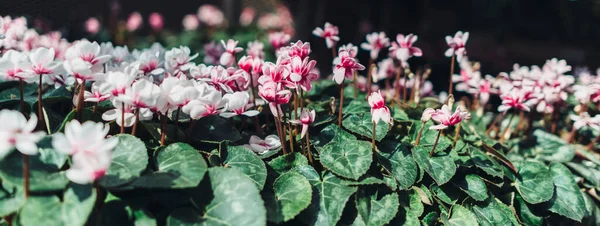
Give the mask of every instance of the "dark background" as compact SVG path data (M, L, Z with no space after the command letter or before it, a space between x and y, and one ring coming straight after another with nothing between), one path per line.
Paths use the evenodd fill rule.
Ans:
M296 25L296 39L307 40L313 44L313 58L317 59L321 68L327 69L331 60L330 51L326 50L323 40L313 36L311 32L316 26L321 26L328 21L340 27L341 44L352 43L357 46L364 42L366 33L374 31L384 31L394 39L397 33L414 33L420 35L416 45L424 51L423 59L415 59L410 62L413 67L418 68L427 65L433 69L434 84L438 87L443 88L449 71L448 60L443 54L446 49L444 36L453 34L458 30L470 31L471 35L467 47L469 58L481 62L483 72L495 75L501 71L510 71L514 62L522 65L543 64L545 60L553 57L564 58L575 67L588 66L593 72L600 64L599 42L600 38L600 0L419 0L289 0L285 1L269 0L231 0L195 1L173 0L164 1L152 0L12 0L0 0L0 15L27 15L31 18L39 18L48 24L48 28L62 30L68 39L73 40L83 37L82 24L87 18L93 16L103 19L108 18L111 12L118 12L118 16L124 20L132 11L140 11L147 23L147 15L151 12L161 12L165 18L165 27L172 30L180 29L182 17L186 14L194 13L201 4L210 3L219 6L236 22L241 8L245 6L253 6L260 11L267 11L280 2L289 7ZM359 56L362 62L368 62L368 53L360 50Z

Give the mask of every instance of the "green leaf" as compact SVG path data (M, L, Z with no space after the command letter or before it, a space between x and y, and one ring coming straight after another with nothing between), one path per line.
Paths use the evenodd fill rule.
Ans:
M429 153L432 147L427 147L419 145L412 148L412 152L415 162L429 174L435 181L439 185L445 184L453 177L456 172L456 166L453 160L450 155L443 153L435 154L430 158Z
M157 226L157 223L155 217L151 215L148 211L140 209L135 209L133 210L134 224L136 226Z
M371 138L372 136L372 130L373 125L371 113L365 113L361 115L353 114L346 117L342 122L343 127L349 130L354 133L358 134L364 137ZM389 124L388 124L381 121L376 124L376 129L375 140L380 141L386 136L389 129Z
M305 219L310 221L312 225L325 225L334 226L339 221L345 206L350 196L357 191L357 187L346 186L341 183L342 180L329 172L325 173L322 180L313 168L309 166L302 166L295 168L298 172L308 179L312 186L318 190L318 200L314 200L308 210L306 211L309 216Z
M97 194L95 189L90 185L86 185L70 184L67 190L64 195L63 200L61 211L61 215L64 225L75 226L79 226L84 225L87 221L89 216L92 212L96 199Z
M208 117L204 117L198 120L195 125L191 133L193 138L204 142L215 143L220 143L225 141L229 141L234 142L242 139L241 135L237 129L228 121L218 116L210 116Z
M398 107L396 107L391 109L391 115L394 120L405 121L403 120L408 120L410 119L406 112L405 112L401 109Z
M514 215L511 209L503 203L498 200L494 198L490 198L484 203L480 205L476 205L472 207L472 210L475 214L480 225L484 226L505 225L511 225L518 226L520 225L518 221Z
M488 192L485 183L478 175L474 174L468 174L463 177L459 177L453 184L463 191L468 195L474 199L478 201L482 201L488 198Z
M569 170L569 169L560 163L552 163L550 166L550 171L556 191L554 195L548 203L550 211L574 220L580 222L586 213L585 204L581 193L579 187L575 181L573 175Z
M366 185L384 184L386 183L382 180L378 178L372 177L367 177L359 181L342 181L342 184L347 185L353 186Z
M403 208L402 208L397 212L399 212L398 216L396 218L398 221L398 223L393 225L412 226L420 226L420 223L418 217L416 216L410 211Z
M421 196L416 190L420 188L413 187L413 189L407 191L406 195L408 196L408 203L404 203L404 200L402 199L401 205L412 212L415 216L419 217L423 214L424 210L424 207Z
M491 176L500 178L504 177L504 173L503 168L496 160L487 155L478 147L470 145L471 157L471 159L477 168L481 169L483 171L487 174Z
M528 205L519 194L516 194L513 202L514 204L515 212L519 214L519 220L526 225L538 226L542 224L542 222L543 218L534 214Z
M343 107L343 113L344 115L353 114L362 114L370 111L370 107L366 101L362 100L351 100L348 105Z
M406 189L413 185L417 177L417 165L413 159L408 145L393 141L385 141L377 145L380 151L376 152L379 161L382 166L392 173L392 174L398 182L400 189Z
M99 180L101 186L111 188L121 186L134 180L139 177L142 171L145 170L148 164L148 154L144 143L137 137L126 134L121 134L116 136L118 139L118 143L113 152L112 162L105 176Z
M434 225L438 222L439 218L439 214L436 212L429 212L422 220L422 225L427 226Z
M45 138L40 142L38 151L41 152L37 155L31 156L28 157L30 169L29 180L30 191L52 191L61 190L65 188L68 182L68 180L65 175L64 171L60 171L60 167L64 164L66 157L54 150L46 147L50 145L50 139ZM17 151L13 151L13 152L0 161L0 177L2 177L3 183L5 182L10 185L15 186L21 189L23 185L23 155Z
M292 219L309 206L312 200L312 187L306 178L298 173L292 171L282 175L275 180L273 187L275 191L274 197L275 207L276 209L267 211L268 219L276 223L286 222Z
M257 226L266 225L266 212L263 201L259 193L259 189L255 185L255 183L242 173L235 169L231 169L218 167L209 168L210 181L214 197L206 209L202 219L204 225L238 225Z
M342 143L348 140L356 140L356 137L349 133L344 130L340 127L335 124L330 124L323 129L322 129L318 136L315 137L318 138L314 141L311 141L312 144L316 146L324 146L329 143L332 142Z
M224 163L225 167L230 167L236 169L245 174L257 185L261 191L266 181L267 172L266 167L263 161L253 152L241 146L227 146L227 156L223 163Z
M552 181L552 177L547 167L543 164L537 161L528 161L521 163L518 172L520 176L516 181L516 187L519 192L522 196L524 200L531 204L535 204L547 201L551 199L554 192L554 186Z
M364 223L369 226L374 225L378 226L381 225L385 225L391 221L395 216L398 211L398 195L395 193L389 194L384 196L379 199L376 197L368 195L363 192L359 192L357 196L357 205L358 211L362 216Z
M185 133L179 128L172 124L167 124L165 127L165 142L166 144L176 142L178 137L179 138L185 138ZM151 122L143 121L145 122L140 122L148 132L155 140L160 141L161 135L161 124L157 122Z
M457 203L459 199L458 192L458 190L454 191L452 187L450 187L444 186L443 188L438 186L434 184L431 185L431 190L435 195L435 197L444 203L451 205L453 205Z
M169 145L165 148L158 149L157 164L157 171L139 178L133 182L133 186L147 188L189 188L198 186L203 177L206 172L208 167L205 161L201 155L196 149L189 145L184 143L175 143Z
M20 221L23 226L27 226L52 225L63 225L64 223L61 219L61 205L58 197L54 196L31 196L26 202L20 212Z
M366 173L372 162L372 151L371 144L368 142L357 140L348 140L340 143L333 142L326 145L321 152L321 163L335 174L348 178L357 179L361 176Z
M8 216L12 213L16 212L18 210L24 205L26 200L23 191L14 186L8 187L3 185L1 190L0 188L0 217Z
M575 151L573 147L567 143L561 138L549 133L542 130L537 130L532 134L536 137L537 144L535 148L537 153L537 157L546 161L555 162L568 162L572 160L575 155Z
M456 226L479 226L478 222L473 219L476 219L476 215L466 208L460 205L455 205L453 206L452 207L451 214L450 218L445 221L445 225Z
M276 172L280 174L281 174L290 170L298 166L307 165L308 165L308 161L306 157L300 153L299 152L295 152L293 153L289 153L275 158L268 163L271 168Z

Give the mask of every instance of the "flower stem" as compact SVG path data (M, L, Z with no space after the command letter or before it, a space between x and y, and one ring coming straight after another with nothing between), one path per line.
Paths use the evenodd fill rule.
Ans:
M372 80L372 72L373 68L375 65L373 64L373 60L374 59L370 58L368 66L367 79L367 94L368 96L371 92Z
M569 137L567 141L567 143L572 143L576 134L577 130L576 131L575 127L573 127L570 133Z
M159 116L161 120L161 131L160 142L160 146L164 146L166 134L165 129L166 131L167 116L159 113Z
M453 148L455 147L458 140L461 128L462 123L458 123L457 127L456 125L454 140L453 141Z
M600 142L600 133L587 147L587 148L589 151L593 151L594 145L599 142Z
M454 69L455 55L453 55L451 59L450 65L451 64L450 68L450 72L449 83L448 95L453 94L453 84L452 77L454 73Z
M177 137L178 135L177 131L178 127L179 116L181 109L181 107L178 107L174 120L174 135L175 139L179 138Z
M394 99L400 99L400 83L402 67L400 66L398 66L396 70L396 75L394 83L395 87L395 92Z
M121 106L122 107L121 110L121 121L120 130L120 134L123 134L125 131L125 126L124 128L125 122L125 115L124 117L125 109L125 103L122 103Z
M132 128L131 135L135 136L137 128L137 125L139 121L139 117L140 109L138 108L135 113L135 121Z
M24 83L23 79L19 79L19 83L20 97L20 109L21 113L27 117L27 114L25 114L25 110L24 93Z
M340 84L340 100L339 105L338 120L338 124L341 128L342 122L342 114L343 110L344 94L344 83Z
M83 106L84 100L83 102L84 96L84 94L86 86L85 85L86 81L84 80L82 80L82 81L79 88L77 103L76 110L77 119L82 122L82 118L83 112L82 113Z
M376 128L376 123L373 122L372 129L372 150L375 151L375 144Z
M520 111L519 114L519 122L514 132L515 135L518 135L518 133L523 127L525 120L524 113L525 113L524 111Z
M290 132L289 133L289 142L291 153L295 152L294 151L294 135L292 127L292 125L290 125L289 128Z
M286 135L287 131L286 124L281 122L281 117L280 115L280 120L277 121L280 123L280 128L282 128L281 133L282 131L281 138L282 138L281 141L284 155L285 154L287 154L287 151L285 143L286 141Z
M356 100L358 93L358 76L356 70L354 73L354 82L353 80L354 87L353 92L353 96Z
M417 136L416 140L415 145L419 145L421 136L425 126L425 122L423 122L421 126L417 135Z
M45 122L43 113L42 94L42 75L39 75L39 79L38 96L38 120L42 120L42 123L38 123L39 127L40 130L45 131Z
M434 153L435 149L436 148L440 137L442 133L442 130L439 130L438 134L435 141L434 145L429 154L430 157L432 157Z
M499 118L503 118L502 116L505 114L498 114L494 120L489 126L485 133L489 135L489 134L494 127L495 129L495 124L501 119Z
M511 114L509 120L508 124L507 125L504 129L502 133L500 133L500 141L501 143L504 142L506 134L506 133L509 129L511 125L512 121L514 117L514 114Z
M309 133L306 133L306 137L305 135L306 141L306 149L308 157L310 164L311 165L313 165L313 161L312 154L310 148L310 144Z
M331 49L332 51L332 55L334 60L337 56L336 45L334 44Z
M402 94L403 101L402 103L406 104L407 100L407 88L406 83L408 79L408 75L404 75L403 86L402 85L403 92L403 96ZM414 89L414 85L413 88L411 89ZM404 72L403 74L405 74Z
M28 155L23 155L23 179L24 191L25 199L28 199L29 195L29 170L30 172Z

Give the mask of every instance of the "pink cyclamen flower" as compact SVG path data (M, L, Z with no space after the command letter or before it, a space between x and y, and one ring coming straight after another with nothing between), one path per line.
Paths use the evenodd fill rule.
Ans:
M281 142L278 136L274 135L268 135L264 140L258 137L259 136L252 135L249 141L249 145L243 145L258 154L263 154L271 150L277 149L277 148L281 147Z
M327 48L331 49L339 40L338 32L338 27L333 25L328 22L326 22L323 29L319 27L318 27L313 30L313 34L319 37L324 38L326 42Z
M378 59L377 58L380 51L380 50L390 45L390 42L385 33L385 32L374 32L370 34L369 33L366 37L367 41L368 42L360 44L362 49L370 51L370 56L372 60Z
M141 26L143 22L143 18L139 12L134 12L129 15L126 26L128 31L131 32L132 32L139 29Z
M269 32L268 38L269 42L273 47L276 50L288 44L291 38L291 36L290 35L283 32L271 32L270 34Z
M149 15L149 23L151 27L154 31L161 31L164 25L164 21L163 17L160 13L154 12Z
M208 5L202 5L198 10L197 15L199 20L203 23L207 25L212 27L221 25L222 24L224 20L224 16L222 11L218 8L216 6L207 4Z
M309 41L304 43L300 40L295 43L292 43L290 48L288 52L289 57L299 56L301 60L302 59L303 60L308 57L308 56L311 52L311 49Z
M433 130L441 130L445 129L450 126L456 125L464 120L469 120L471 117L469 111L463 110L460 106L456 108L455 112L452 114L450 107L444 104L441 109L438 109L431 115L432 119L440 124L432 126L428 129Z
M37 80L36 74L23 72L32 65L30 61L27 54L19 51L13 50L9 50L4 52L0 60L0 79L9 81L22 79L26 82L33 82Z
M242 26L246 26L250 25L253 21L255 17L256 13L256 11L255 9L250 7L247 7L243 9L240 15L239 21Z
M427 110L426 108L422 114L421 120L423 123L427 122L431 119L433 115L436 111L435 109L431 108L427 108Z
M112 96L111 92L110 85L105 83L99 82L94 82L91 87L91 91L87 91L87 89L84 93L84 101L89 102L94 102L98 103L107 100Z
M244 50L240 47L237 47L238 41L232 40L234 39L229 39L226 44L225 40L221 40L221 43L225 49L225 51L221 56L219 61L221 65L228 66L232 66L235 62L236 58L235 54Z
M183 17L182 24L185 30L189 31L196 30L199 26L199 21L196 16L197 15L189 14Z
M102 80L104 77L103 70L104 72L104 63L110 60L111 56L109 55L101 55L100 46L97 42L90 42L86 40L81 40L68 48L65 54L65 60L63 64L64 68L68 73L73 75L78 81L80 83L86 80L94 81L97 80Z
M382 96L380 91L376 91L378 92L372 92L368 97L368 102L371 107L372 121L376 124L381 120L386 123L391 123L391 114L389 108L385 105L385 101L383 97Z
M110 128L109 126L102 123L97 123L89 121L82 124L75 119L66 124L64 134L60 133L54 135L52 142L53 147L56 151L73 156L71 166L66 173L67 178L72 181L79 184L86 184L91 183L104 176L108 169L112 160L112 150L116 147L118 140L116 137L106 138Z
M227 102L225 107L227 111L220 114L223 117L228 118L239 115L244 115L250 117L258 115L260 113L256 110L247 110L253 106L249 101L250 97L248 92L241 91L243 92L237 92L230 94L225 94L222 99Z
M304 109L301 114L299 119L294 120L290 120L291 123L299 125L302 125L301 138L304 138L310 125L314 122L316 114L315 110L312 110Z
M312 88L312 81L319 79L317 74L311 72L313 68L317 65L315 60L309 60L309 58L305 58L303 61L299 56L295 56L291 59L291 63L288 65L291 73L289 77L290 80L303 90L309 92Z
M500 97L502 100L502 104L498 108L498 112L504 112L510 109L519 110L530 112L530 105L533 105L535 100L529 92L525 92L521 90L516 90L514 89L509 92L503 93Z
M417 41L418 37L417 35L410 34L406 36L402 34L398 34L396 38L397 44L392 42L392 46L389 49L391 54L400 61L404 63L413 56L419 57L422 56L422 52L420 48L412 46Z
M0 120L3 124L0 130L0 159L1 159L8 155L13 148L15 148L20 152L26 155L34 155L38 153L37 143L45 136L45 132L41 131L34 132L38 122L37 118L35 114L31 114L29 121L18 111L4 109L0 111Z
M362 64L358 63L358 62L355 58L351 57L349 52L343 49L339 53L337 58L334 59L334 68L333 73L334 71L333 80L338 84L342 84L345 78L349 79L353 79L356 70L363 70L366 68Z
M571 120L573 120L573 127L576 131L584 127L588 127L596 130L600 130L600 114L598 114L593 117L592 117L586 112L582 112L580 116L574 115L570 115Z
M267 81L259 85L259 96L264 100L269 103L269 106L273 115L276 117L278 116L281 110L279 105L282 104L288 103L291 97L291 91L284 89L282 84L271 81Z
M463 56L465 56L467 52L466 51L465 47L466 43L468 40L469 36L469 32L465 32L459 31L453 36L455 37L450 36L446 36L446 41L449 47L449 49L445 52L445 56L450 57L454 55L456 55L459 62L461 61Z
M43 75L54 74L56 69L61 65L60 62L54 60L55 54L54 49L50 48L41 47L29 52L29 59L31 66L24 71L32 75Z
M250 56L257 58L264 59L264 54L265 56L264 49L264 44L261 42L257 40L253 41L247 43L248 46L246 50L246 53Z
M98 19L94 17L90 17L85 23L85 28L87 32L93 35L97 34L100 30L100 23Z

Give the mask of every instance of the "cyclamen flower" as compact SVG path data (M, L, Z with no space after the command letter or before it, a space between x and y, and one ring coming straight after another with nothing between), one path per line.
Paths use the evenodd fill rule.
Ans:
M134 111L136 108L130 104L126 104L122 105L120 101L113 100L113 106L116 108L107 111L103 113L101 117L105 121L115 121L117 125L127 127L131 127L135 122L135 116ZM143 121L152 119L152 112L147 108L138 108L140 111L140 115L139 121Z
M402 34L398 34L396 38L397 43L392 43L392 45L389 49L390 51L390 55L394 57L404 63L413 56L417 56L418 57L422 56L422 52L420 48L412 46L417 41L418 37L417 35L410 34L406 36Z
M339 34L338 27L333 25L328 22L326 22L324 27L323 29L319 27L315 28L312 33L317 36L325 39L327 47L328 48L330 49L339 41L338 32Z
M285 33L281 32L271 32L270 34L269 32L268 38L269 42L273 47L276 50L288 44L291 38L291 36Z
M0 78L3 80L18 80L22 79L27 82L31 82L35 81L35 74L27 73L23 72L25 69L30 67L31 63L30 63L27 55L15 50L9 50L4 53L0 59Z
M191 52L189 48L185 46L181 46L178 48L173 48L170 50L165 52L165 68L171 72L176 72L190 69L193 65L192 60L198 57L198 53L190 56Z
M132 32L139 29L143 22L143 18L139 12L134 12L129 15L126 26L128 31L131 32Z
M431 108L427 108L427 110L426 108L422 114L421 121L422 122L424 123L427 122L432 119L433 114L437 111Z
M371 107L372 121L376 124L381 120L386 123L390 124L391 122L391 114L389 108L385 105L385 101L383 97L382 96L380 91L376 92L372 92L368 97L368 102Z
M221 42L222 44L225 49L225 51L221 56L219 61L221 65L226 66L232 66L235 62L236 58L235 54L244 50L240 47L237 47L238 41L233 40L229 39L226 44L222 39Z
M228 118L239 115L243 115L251 117L259 114L258 110L246 110L249 108L253 106L253 105L249 103L249 97L250 99L249 93L245 92L237 92L230 94L226 94L223 96L223 100L227 101L226 107L227 111L220 114L223 117Z
M308 57L303 60L302 61L300 57L296 56L291 59L289 66L291 73L289 77L291 81L304 90L308 92L312 89L312 81L318 79L318 75L311 72L316 65L316 61L314 60L309 61Z
M316 114L315 110L311 110L305 109L301 112L300 119L292 120L290 120L291 123L299 125L302 125L301 138L304 138L305 134L306 135L308 128L314 121Z
M66 59L63 66L68 73L71 74L81 83L85 80L89 80L93 81L98 80L102 80L104 75L103 76L104 64L112 57L109 55L101 55L100 50L101 50L100 45L96 42L90 42L86 40L76 42L73 46L68 48L65 54Z
M502 104L498 108L498 112L504 112L510 109L520 110L530 112L530 105L533 105L535 100L531 94L527 92L520 90L512 90L512 91L504 93L499 97L502 99Z
M248 46L246 50L246 53L250 56L263 59L265 54L263 50L264 48L264 44L259 41L255 40L255 41L248 42Z
M440 124L432 126L428 129L433 130L441 130L445 129L450 126L456 125L464 120L469 120L471 117L469 112L462 109L459 105L456 109L454 113L452 113L450 107L444 104L441 109L438 109L431 115L432 119Z
M243 9L240 15L239 21L242 26L247 26L251 24L256 14L256 10L255 9L250 7L247 7Z
M281 147L281 142L278 136L274 135L268 135L264 140L258 137L259 136L252 135L249 141L249 145L243 145L258 154L263 154L271 150L277 149L277 148Z
M110 86L108 84L99 82L94 82L91 87L91 91L87 91L87 89L84 93L84 101L89 102L94 102L98 103L109 99L111 96Z
M29 52L29 60L31 64L29 68L25 68L25 73L28 73L32 75L39 75L39 76L43 75L54 74L56 69L60 66L60 63L54 60L55 53L53 48L48 49L48 48L41 47Z
M291 97L291 91L283 89L282 84L271 81L267 81L259 85L259 96L264 100L269 103L269 106L273 115L277 117L281 110L279 105L282 104L288 103Z
M184 28L184 30L189 31L196 30L199 26L199 22L196 16L197 15L189 14L183 17L182 24Z
M218 63L220 58L224 51L222 47L222 45L217 44L217 43L213 41L209 43L203 45L204 53L204 57L203 61L204 63L213 65Z
M303 59L307 58L311 51L310 43L308 42L303 43L301 40L300 40L295 43L292 43L288 52L289 57L292 57L297 56L301 58L299 59L305 60Z
M351 57L349 52L342 49L339 53L337 58L335 58L333 64L335 65L333 72L334 72L333 79L337 84L342 84L345 78L349 79L353 79L356 70L363 70L366 68L362 64L358 63L358 62L355 58Z
M90 17L85 23L85 28L87 32L93 35L97 34L99 32L100 28L100 23L97 18L93 17Z
M164 25L164 21L163 17L160 13L154 12L150 14L149 19L149 23L151 27L154 31L161 31Z
M459 31L453 36L455 37L447 36L446 37L446 41L449 47L449 49L445 52L445 56L448 57L452 57L450 56L456 55L459 62L461 61L463 56L465 56L467 52L466 51L465 47L466 43L468 40L469 36L469 32L465 32Z
M190 115L190 118L197 119L213 115L218 115L221 113L227 102L227 100L224 100L220 91L218 91L213 87L203 83L204 88L205 90L201 92L200 98L191 101L182 108L183 112Z
M145 79L140 79L133 83L130 89L126 90L125 94L117 97L117 100L125 102L127 104L131 104L138 108L149 108L157 104L158 99L161 95L161 91L160 87Z
M34 132L38 122L35 114L31 114L29 121L19 111L7 110L5 109L0 111L0 120L3 124L0 130L0 159L8 155L13 148L15 148L20 152L26 155L34 155L38 153L37 143L45 136L45 132L41 131Z
M203 23L209 26L218 26L222 24L224 20L224 16L222 11L218 8L217 7L212 5L207 4L200 7L199 8L197 14L198 19Z
M584 127L589 127L596 130L600 130L600 114L598 114L593 117L592 117L586 112L582 112L580 116L574 115L570 115L569 117L574 121L573 126L574 130L578 130Z
M86 184L91 183L104 176L110 166L112 159L112 151L118 143L118 139L114 137L110 138L106 138L110 127L101 123L97 123L90 121L80 124L77 120L73 120L66 124L64 134L60 133L54 135L52 142L53 148L59 152L73 156L71 166L66 173L67 178L73 182L80 184Z
M366 37L367 41L368 42L360 44L362 49L370 51L370 56L372 60L378 59L377 58L380 51L380 50L390 45L390 42L385 33L385 32L374 32L370 34L369 33Z

